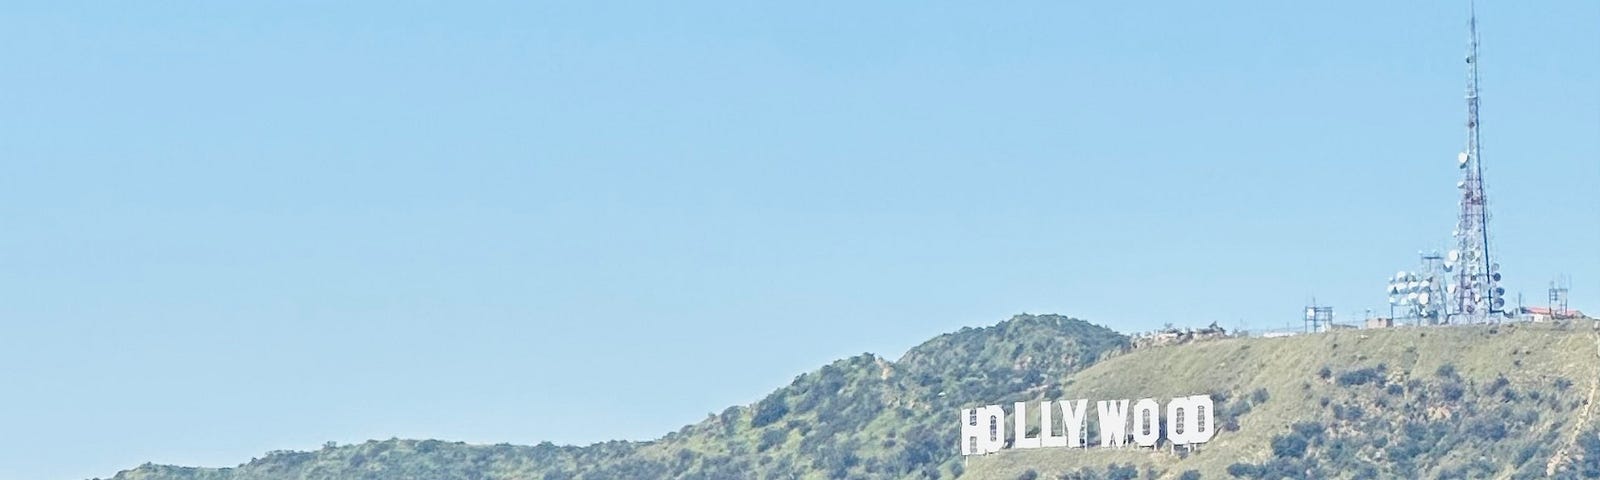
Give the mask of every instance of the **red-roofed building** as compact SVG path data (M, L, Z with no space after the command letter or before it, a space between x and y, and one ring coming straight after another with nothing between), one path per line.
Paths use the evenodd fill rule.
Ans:
M1532 321L1546 321L1562 319L1577 319L1588 318L1581 311L1569 309L1563 312L1555 311L1547 307L1522 307L1520 312L1524 315L1530 316Z

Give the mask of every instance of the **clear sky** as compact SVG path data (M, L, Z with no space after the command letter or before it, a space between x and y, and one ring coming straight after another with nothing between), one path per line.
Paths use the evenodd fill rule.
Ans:
M0 9L0 397L0 479L102 478L145 462L228 467L270 451L401 436L491 443L652 438L733 404L744 404L835 358L867 351L892 357L941 332L993 323L1018 312L1070 314L1129 333L1171 324L1282 327L1314 296L1350 322L1383 305L1385 278L1416 263L1417 250L1445 247L1455 217L1455 157L1464 142L1465 1L1363 2L735 2L9 2ZM1571 274L1575 307L1600 311L1600 2L1550 1L1482 4L1483 136L1496 250L1512 289L1541 302L1547 281Z

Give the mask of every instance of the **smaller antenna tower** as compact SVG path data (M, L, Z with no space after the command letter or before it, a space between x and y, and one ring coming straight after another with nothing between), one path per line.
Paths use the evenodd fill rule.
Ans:
M1312 333L1327 331L1332 328L1334 316L1334 309L1330 306L1318 306L1313 297L1311 304L1305 308L1305 332Z
M1389 281L1388 290L1390 309L1390 318L1398 320L1402 318L1410 319L1415 325L1431 325L1444 323L1448 315L1448 304L1445 283L1446 259L1437 252L1419 252L1420 269L1416 271L1400 271ZM1400 309L1398 317L1396 308Z
M1568 282L1556 281L1551 281L1548 293L1549 305L1548 307L1552 318L1562 318L1569 315L1568 299L1569 291Z

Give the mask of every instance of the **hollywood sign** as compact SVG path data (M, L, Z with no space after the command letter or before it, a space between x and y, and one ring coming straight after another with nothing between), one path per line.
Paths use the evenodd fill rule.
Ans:
M1154 447L1162 440L1161 419L1165 418L1165 440L1172 445L1192 445L1208 442L1214 434L1213 401L1207 394L1173 398L1166 404L1165 416L1161 416L1161 406L1152 398L1140 399L1129 408L1130 400L1096 401L1101 448L1115 448L1130 445ZM1011 448L1024 449L1052 447L1087 448L1087 400L1071 401L1040 401L1038 434L1029 437L1027 402L1018 402L1014 404ZM1006 448L1004 430L1006 413L998 404L962 410L961 437L962 455L989 454ZM1058 412L1064 432L1055 431Z

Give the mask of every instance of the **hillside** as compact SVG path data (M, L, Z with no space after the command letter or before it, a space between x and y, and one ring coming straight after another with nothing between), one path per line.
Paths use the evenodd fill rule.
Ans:
M1020 315L988 328L968 328L931 339L892 362L870 354L844 359L805 374L753 405L733 407L657 440L645 442L610 442L581 447L542 444L534 446L472 445L431 440L390 440L324 448L309 452L273 452L233 468L191 468L147 464L115 475L117 480L574 479L653 478L711 479L784 478L950 478L960 466L955 460L955 413L961 405L1057 393L1050 385L1128 346L1128 338L1104 327L1055 315Z
M1110 478L1108 464L1120 464L1120 472L1174 479L1192 470L1202 478L1485 478L1600 478L1600 442L1590 410L1600 373L1600 343L1590 322L1565 325L1535 324L1358 330L1273 339L1234 339L1138 351L1107 360L1065 379L1066 398L1112 399L1210 392L1216 400L1217 423L1223 427L1211 442L1188 454L1143 450L1010 450L968 460L965 479L1015 479L1036 472L1042 478Z
M1600 379L1600 340L1591 323L1415 328L1348 331L1283 338L1228 339L1128 351L1129 339L1110 330L1065 317L1022 315L988 328L970 328L933 338L893 362L868 354L840 360L802 376L753 405L734 407L651 442L606 442L585 447L488 445L394 439L301 452L275 452L233 468L210 469L147 465L115 475L120 480L433 479L575 479L630 478L732 479L845 478L1081 479L1182 478L1490 478L1600 478L1600 440L1589 410ZM1045 398L1103 400L1195 394L1213 395L1219 433L1198 450L1008 450L987 456L957 456L958 408Z

